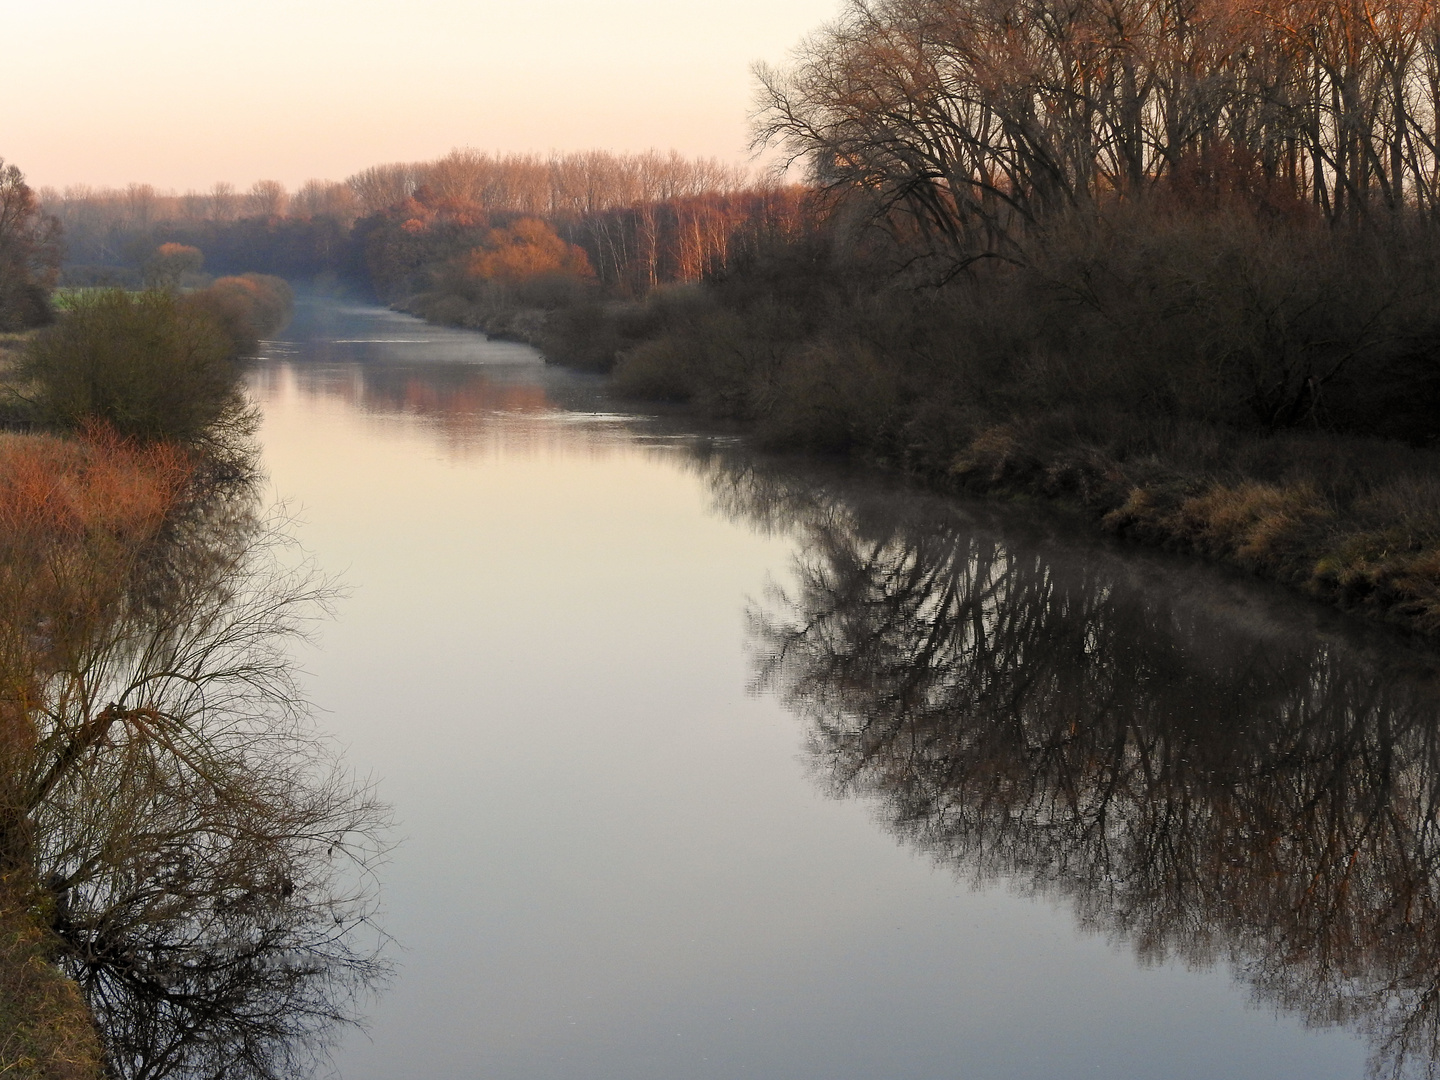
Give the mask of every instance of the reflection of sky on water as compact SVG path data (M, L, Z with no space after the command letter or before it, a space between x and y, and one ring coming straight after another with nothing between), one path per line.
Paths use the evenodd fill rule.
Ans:
M252 384L265 409L266 468L308 523L302 537L327 567L343 570L355 593L307 660L313 693L353 761L378 773L407 837L388 872L388 927L403 944L400 983L375 1009L372 1038L347 1041L339 1061L346 1078L819 1078L1359 1077L1365 1048L1338 1029L1315 1031L1250 1000L1223 969L1191 973L1176 961L1137 966L1129 948L1079 930L1068 906L1020 898L999 883L974 892L877 825L881 802L826 797L815 783L801 725L773 696L751 694L744 611L772 579L791 584L797 532L715 512L715 479L677 439L651 440L649 425L608 413L592 382L548 369L472 334L428 329L398 315L318 310L289 334L295 349L260 366ZM380 325L406 340L392 353L372 340Z

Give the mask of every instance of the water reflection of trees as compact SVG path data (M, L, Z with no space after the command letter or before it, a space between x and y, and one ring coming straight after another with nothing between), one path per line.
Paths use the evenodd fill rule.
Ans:
M1234 603L1223 583L1203 587L1101 550L1070 550L923 503L834 497L750 471L719 468L714 482L728 508L753 520L796 528L804 538L792 590L775 593L753 620L761 674L807 720L813 764L836 793L874 796L897 834L964 872L1067 898L1085 925L1131 943L1143 958L1227 963L1264 999L1318 1024L1348 1024L1369 1036L1376 1073L1432 1072L1440 1050L1440 746L1434 681L1390 656L1286 623L1255 601Z
M198 1076L290 1077L318 1060L337 1025L354 1019L361 999L383 977L372 871L386 814L368 791L349 777L308 725L293 676L291 647L330 595L287 540L283 524L262 516L250 485L234 482L209 490L142 543L95 543L11 552L41 585L22 598L18 575L8 575L4 705L11 718L6 754L3 836L7 865L32 869L58 943L59 963L78 980L100 1028L110 1071L122 1077Z
M384 415L408 415L431 421L449 434L459 435L478 427L498 414L522 414L550 412L556 408L541 384L501 379L481 366L464 364L408 363L391 362L326 366L293 366L288 370L303 394L342 401L362 412Z

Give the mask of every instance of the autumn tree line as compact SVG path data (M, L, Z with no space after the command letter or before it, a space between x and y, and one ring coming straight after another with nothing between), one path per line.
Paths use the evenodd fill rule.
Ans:
M756 181L749 171L710 160L658 154L495 155L459 149L433 162L376 165L341 182L311 181L292 193L275 181L259 181L243 192L224 182L203 193L167 194L137 183L124 189L42 190L39 197L66 240L66 280L76 284L140 281L146 259L161 243L181 243L202 250L208 267L224 271L259 270L304 280L323 273L390 303L433 290L434 284L477 276L463 265L475 249L535 248L504 258L505 280L549 275L592 281L610 293L637 296L661 284L698 280L723 265L762 230L794 227L795 194ZM557 236L567 247L553 248Z

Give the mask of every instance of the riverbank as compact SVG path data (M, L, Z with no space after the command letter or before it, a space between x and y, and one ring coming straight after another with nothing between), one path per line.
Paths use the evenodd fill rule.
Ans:
M54 964L55 943L31 892L8 879L0 882L0 1074L18 1080L98 1080L103 1074L99 1041L89 1012L81 996L77 984L62 974Z
M1063 341L1042 340L1019 295L922 303L806 270L785 279L784 265L719 284L657 290L646 300L523 312L470 310L452 299L420 296L395 306L436 323L477 329L533 344L557 364L608 373L612 390L623 399L669 404L700 417L736 422L762 446L861 459L920 479L937 490L1001 499L1038 499L1069 504L1108 534L1238 567L1330 605L1440 642L1440 453L1401 440L1324 430L1317 425L1263 430L1192 415L1162 400L1177 379L1150 357L1125 356L1113 330L1057 359ZM1332 389L1381 414L1404 408L1349 389L1343 380ZM1430 390L1422 384L1408 407L1416 414Z
M1077 503L1102 530L1127 539L1224 563L1290 586L1315 599L1434 641L1440 639L1440 470L1437 454L1374 441L1294 434L1257 439L1196 425L1176 432L1168 447L1136 449L1122 441L1091 440L1070 417L1040 417L1030 423L998 426L979 432L945 470L930 477L938 486L985 495L1038 497Z
M221 524L237 519L202 507L239 501L216 480L223 472L237 490L245 438L253 426L240 383L244 355L288 318L291 294L283 282L254 277L227 279L193 294L100 292L70 305L52 327L0 335L0 425L14 429L0 434L0 1076L34 1080L91 1080L128 1073L130 1052L116 1047L114 984L96 991L110 951L121 958L140 998L162 985L135 965L136 955L167 955L167 950L130 942L114 908L93 918L84 905L116 894L93 880L109 871L128 876L125 897L152 886L156 857L147 845L166 835L160 817L180 809L188 796L210 806L215 798L165 776L158 746L196 763L204 758L178 745L175 732L199 730L194 716L165 716L153 676L126 681L129 641L152 631L173 644L184 629L177 598L198 596L189 563L225 566L233 551L211 551ZM105 823L88 822L76 806L91 807L102 790ZM166 795L145 794L140 811L128 802L146 782ZM158 920L176 918L174 905L149 900ZM133 655L184 659L151 643ZM186 819L187 835L198 835L195 816ZM194 669L184 672L189 685L200 685ZM170 1006L189 1008L177 994Z
M35 796L36 777L44 775L44 763L70 741L75 766L94 769L73 727L56 722L56 686L123 617L129 593L188 486L190 471L178 452L168 447L136 448L102 433L73 439L37 432L0 434L0 1075L37 1080L87 1080L105 1075L95 1022L71 971L61 970L65 900L50 886L54 866L43 866L45 827L39 824L50 803Z

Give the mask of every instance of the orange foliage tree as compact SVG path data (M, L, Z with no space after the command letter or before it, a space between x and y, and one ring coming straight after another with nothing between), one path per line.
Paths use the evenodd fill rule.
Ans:
M481 245L471 251L465 261L466 273L475 278L509 284L518 284L544 276L594 277L589 259L581 248L562 239L554 229L538 218L520 218L509 226L491 229L486 235Z

